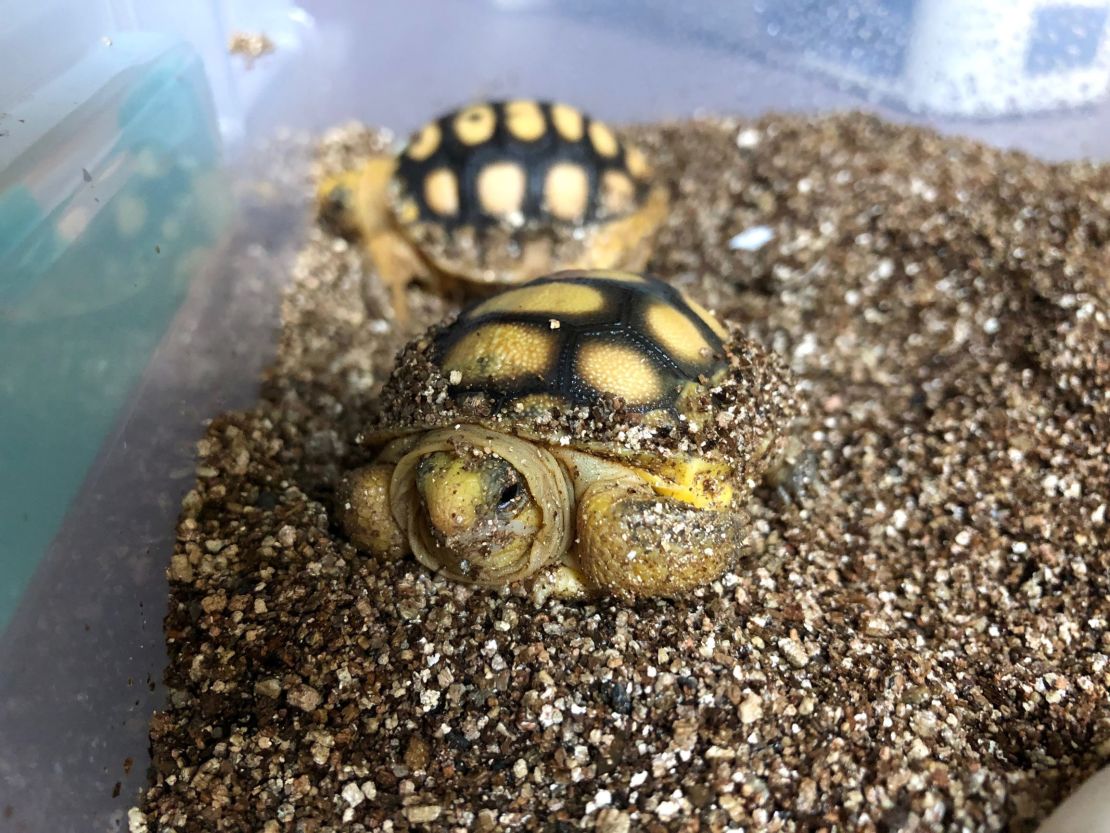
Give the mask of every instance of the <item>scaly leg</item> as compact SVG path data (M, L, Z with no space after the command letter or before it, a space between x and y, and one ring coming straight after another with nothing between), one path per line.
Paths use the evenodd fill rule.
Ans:
M625 598L673 596L713 580L726 570L736 549L742 514L730 510L696 509L688 504L658 495L645 481L633 476L624 478L602 479L591 484L579 498L577 523L578 543L577 556L586 584L606 593Z
M537 574L532 581L531 590L533 601L540 606L548 597L571 601L585 600L597 596L597 590L589 585L576 561L570 557L566 557L563 563L546 567Z
M338 517L348 537L357 548L389 560L399 559L409 552L408 542L391 513L389 495L389 485L395 466L391 464L376 463L353 470L343 477L338 486L336 504Z
M415 279L427 276L427 270L410 243L395 231L386 231L369 237L364 244L378 276L389 292L392 306L399 324L406 325L409 313L406 291L409 284Z
M428 270L413 246L400 231L388 201L390 183L395 172L396 160L390 155L373 156L359 169L344 172L325 178L318 188L317 201L319 214L326 227L344 236L361 242L376 272L389 293L394 313L402 327L407 321L409 312L405 290L414 279L428 277Z

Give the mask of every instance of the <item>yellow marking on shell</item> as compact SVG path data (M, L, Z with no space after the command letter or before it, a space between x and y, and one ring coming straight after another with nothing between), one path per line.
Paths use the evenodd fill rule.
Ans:
M704 364L708 361L710 345L699 329L690 318L674 307L664 303L654 303L648 309L646 315L646 325L650 333L669 353L687 361Z
M549 333L522 324L497 322L483 325L465 336L450 349L443 363L443 372L449 376L455 371L461 374L460 384L472 384L477 382L510 380L528 376L543 376L553 365L556 343Z
M603 123L598 121L592 121L588 129L590 140L597 153L604 157L612 158L617 155L619 148L617 140L611 129Z
M468 146L474 146L488 141L493 135L496 125L496 116L492 107L486 103L468 107L460 111L453 121L453 130L459 141Z
M397 217L400 223L407 225L414 223L418 220L420 215L419 208L415 201L410 198L406 198L401 204L397 212Z
M546 126L541 109L535 101L527 100L518 100L507 103L504 107L504 112L507 128L514 137L522 141L533 141L541 137L546 131Z
M697 458L671 460L665 463L653 465L652 470L637 468L633 469L660 495L684 502L700 509L725 509L730 505L733 495L731 468L725 463Z
M626 214L635 207L635 187L628 175L621 171L611 170L605 172L602 177L601 188L601 203L609 214Z
M620 397L630 404L645 404L659 399L663 390L663 384L656 369L641 352L631 347L598 341L585 344L579 351L576 363L577 372L586 382L604 394Z
M412 139L405 153L410 158L417 161L422 161L430 157L440 146L442 136L439 124L432 122L423 127L419 133Z
M695 301L687 297L683 293L683 298L692 311L704 322L708 325L713 332L723 341L727 341L729 336L727 329L712 315L705 308Z
M593 287L567 282L558 282L518 288L501 293L479 305L471 311L470 316L475 317L493 312L528 313L542 313L554 317L597 312L605 306L606 298L601 291Z
M545 178L544 193L547 210L556 218L566 221L580 221L584 216L588 205L589 189L589 179L587 173L580 165L569 162L559 162L549 168Z
M647 179L651 174L651 167L642 151L638 147L626 145L626 152L625 156L627 169L636 179Z
M503 216L518 212L522 209L526 188L526 172L517 162L501 161L486 165L477 175L477 194L482 209L488 214L494 216Z
M449 169L444 167L436 169L428 174L425 180L424 192L425 200L433 212L441 216L452 216L457 214L459 206L459 193L457 176Z
M578 110L565 104L555 104L551 106L551 117L556 130L565 141L574 142L580 141L584 133L583 124L583 116Z

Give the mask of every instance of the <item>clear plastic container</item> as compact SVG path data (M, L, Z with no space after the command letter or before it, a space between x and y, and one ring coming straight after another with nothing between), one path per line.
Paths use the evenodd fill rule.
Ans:
M126 814L146 780L148 716L162 700L164 577L179 502L192 477L192 450L206 416L250 402L274 342L278 288L306 217L303 191L292 178L270 181L258 161L258 145L285 128L311 132L353 118L408 131L439 110L476 97L527 95L565 99L615 122L696 114L865 108L1053 158L1110 157L1110 0L1073 0L1065 6L1038 0L791 0L700 3L612 0L362 3L333 0L230 0L200 4L2 0L0 9L0 266L0 669L0 831L98 831L126 827ZM252 61L227 50L233 35L265 34L274 50Z

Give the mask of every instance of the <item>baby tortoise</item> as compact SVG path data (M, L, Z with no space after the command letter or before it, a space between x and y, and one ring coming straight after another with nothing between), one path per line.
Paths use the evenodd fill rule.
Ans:
M791 377L775 358L752 342L730 333L705 310L659 279L628 273L594 270L564 272L533 281L467 308L455 321L436 327L404 349L383 391L381 409L362 441L379 450L375 462L351 472L339 486L339 517L353 544L382 557L397 558L411 551L423 565L461 581L494 587L529 578L537 595L643 597L676 595L716 578L726 569L742 538L745 498L781 450L798 408Z
M358 170L343 172L322 182L319 193L321 217L336 230L361 239L381 279L392 290L395 310L404 315L404 289L411 280L420 278L444 288L458 284L471 294L527 281L560 268L584 267L640 269L646 264L654 235L667 213L667 189L653 182L652 171L642 150L620 140L608 126L565 104L518 100L480 103L441 116L418 131L398 155L376 156Z

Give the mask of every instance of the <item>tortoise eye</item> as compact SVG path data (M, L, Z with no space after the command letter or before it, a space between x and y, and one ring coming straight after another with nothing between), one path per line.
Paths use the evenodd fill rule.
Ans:
M498 509L505 509L517 498L520 492L520 488L519 483L513 483L503 489L499 498L497 506Z

